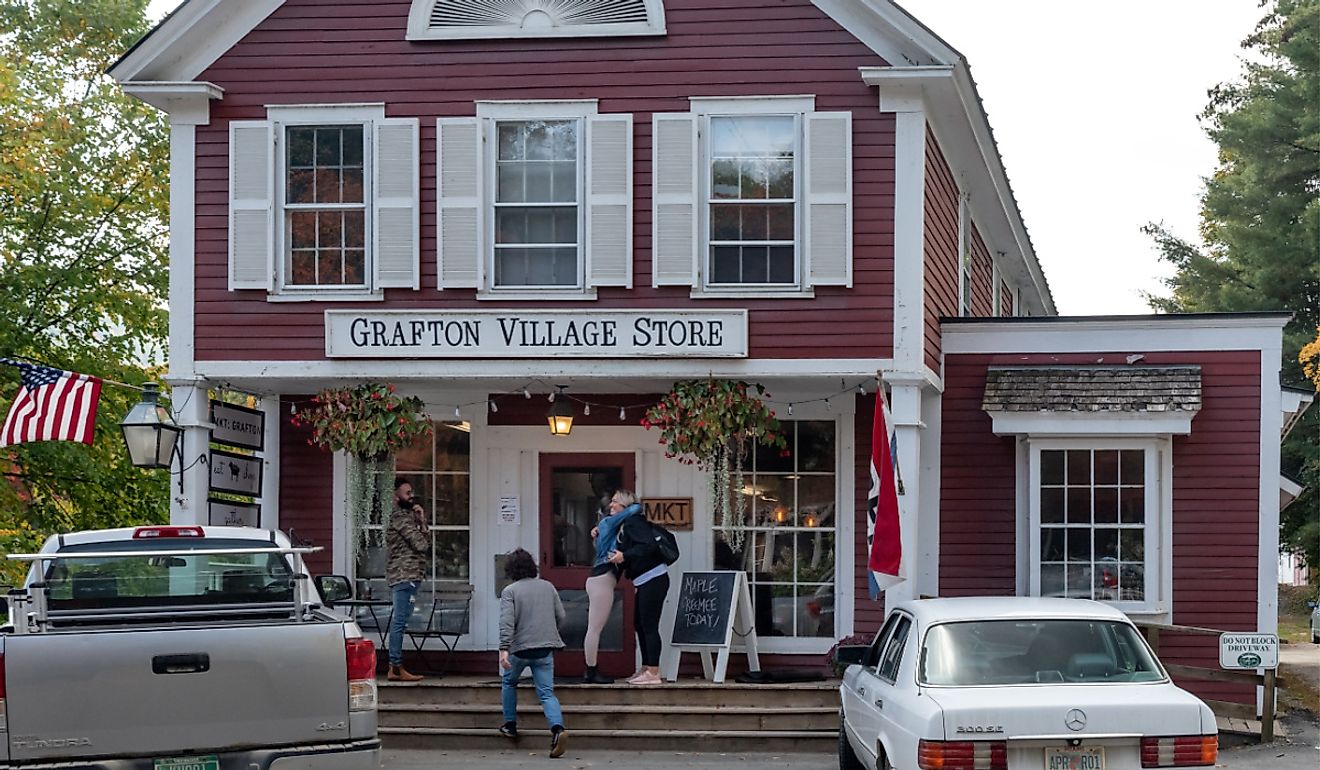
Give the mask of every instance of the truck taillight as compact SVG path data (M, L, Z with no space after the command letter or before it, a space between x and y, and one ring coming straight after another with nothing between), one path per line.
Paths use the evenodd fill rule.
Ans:
M134 530L133 539L178 538L197 538L204 537L203 527L197 526L152 526L150 527L139 527Z
M923 770L1007 770L1007 741L995 741L955 742L920 740L918 750L918 766Z
M1187 736L1145 737L1141 743L1142 768L1202 766L1213 766L1217 763L1218 743L1217 735L1197 735Z
M350 711L364 711L376 708L377 693L375 676L376 666L376 656L374 646L371 641L363 638L350 638L345 640L347 680Z

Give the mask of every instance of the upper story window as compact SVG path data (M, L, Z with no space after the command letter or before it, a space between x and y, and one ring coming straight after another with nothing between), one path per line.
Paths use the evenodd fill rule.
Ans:
M438 289L477 288L479 298L517 299L590 298L599 286L631 286L632 240L631 115L597 115L595 101L529 101L525 102L478 102L476 118L443 118L438 121L437 217Z
M285 147L283 248L285 285L289 287L326 287L367 288L366 257L367 208L364 181L365 174L366 134L361 124L330 126L287 126L284 131Z
M579 122L566 120L498 121L495 125L496 142L494 206L494 286L499 287L577 287L581 285L579 229Z
M815 112L813 96L720 98L693 97L690 113L658 113L653 116L653 285L690 285L695 297L757 294L810 296L815 285L851 285L851 114Z
M798 149L798 126L796 116L719 116L710 118L709 165L709 247L707 271L709 285L798 285L796 249L798 211L796 190Z
M413 0L408 23L407 40L433 40L542 37L583 37L649 35L663 35L665 31L664 0L481 0Z
M383 105L317 105L268 108L268 120L230 122L229 289L264 289L272 300L380 299L384 288L418 288L418 121L385 118Z

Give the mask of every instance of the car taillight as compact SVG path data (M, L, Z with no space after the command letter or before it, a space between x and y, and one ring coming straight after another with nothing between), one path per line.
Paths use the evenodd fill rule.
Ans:
M198 526L154 526L136 528L133 534L133 539L178 538L199 538L205 536L202 527Z
M918 766L923 770L1007 770L1007 741L950 742L921 740L918 749Z
M1217 760L1218 746L1218 735L1197 735L1191 736L1147 737L1142 739L1141 746L1142 768L1200 766L1214 766Z
M376 705L377 694L375 677L376 667L376 654L372 641L362 638L345 639L346 668L350 711L362 711L374 709Z

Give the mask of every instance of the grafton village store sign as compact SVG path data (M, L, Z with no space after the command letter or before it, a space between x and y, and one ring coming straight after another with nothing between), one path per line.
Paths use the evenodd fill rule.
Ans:
M328 357L470 358L477 357L520 358L545 356L594 358L619 357L747 357L747 316L745 310L682 311L678 310L612 311L354 311L328 310L326 316L326 353Z

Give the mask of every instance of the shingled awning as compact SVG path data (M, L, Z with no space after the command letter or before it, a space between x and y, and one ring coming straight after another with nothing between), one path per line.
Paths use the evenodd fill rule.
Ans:
M1065 433L1080 429L1078 420L1085 420L1087 433L1186 433L1190 431L1190 421L1201 408L1202 388L1200 367L996 367L989 369L981 408L995 419L995 433Z

